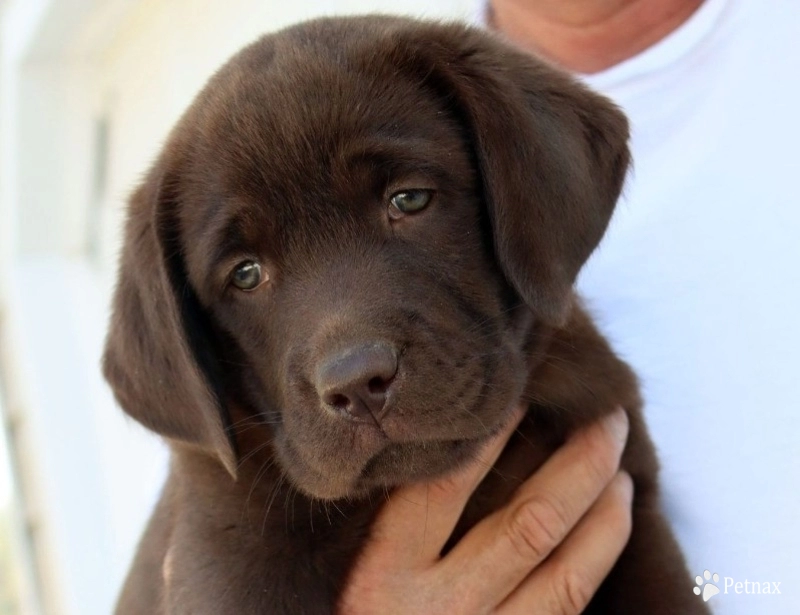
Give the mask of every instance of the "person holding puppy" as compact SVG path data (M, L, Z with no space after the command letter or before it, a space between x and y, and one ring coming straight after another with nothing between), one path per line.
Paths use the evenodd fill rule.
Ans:
M746 578L786 588L800 584L800 569L792 555L800 549L800 533L791 517L800 508L800 485L795 442L800 391L795 382L800 331L794 311L800 300L797 237L800 232L800 210L794 182L800 170L800 124L792 107L800 94L800 61L795 42L800 6L793 2L752 3L738 0L584 0L575 3L540 0L493 0L481 15L483 22L520 46L582 76L589 85L614 99L631 119L634 169L608 234L579 279L579 289L616 348L641 376L648 420L662 459L662 485L669 514L693 571L719 573L719 613L796 613L798 602L773 592L739 597L727 586ZM458 475L430 484L404 487L393 496L373 528L373 538L354 570L341 602L344 613L532 613L578 613L583 610L624 547L630 531L631 478L617 470L626 435L625 413L620 412L576 435L521 488L515 500L471 531L444 559L425 546L445 542L465 502L503 447L513 426L493 442L481 459Z

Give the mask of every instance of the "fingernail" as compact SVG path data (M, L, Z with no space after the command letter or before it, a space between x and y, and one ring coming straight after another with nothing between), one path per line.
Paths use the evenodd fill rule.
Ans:
M605 425L613 435L618 442L624 443L627 439L629 428L629 423L628 416L624 409L619 408L604 418Z

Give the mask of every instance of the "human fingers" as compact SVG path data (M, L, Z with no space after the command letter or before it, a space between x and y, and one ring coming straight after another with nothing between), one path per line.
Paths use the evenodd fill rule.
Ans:
M492 609L503 601L562 541L605 489L617 472L628 431L627 415L620 409L572 436L541 468L518 489L510 503L475 526L440 563L439 571L450 583L459 586L468 603L478 612Z
M528 615L534 609L542 615L562 615L582 613L620 556L630 536L632 521L631 505L633 494L633 483L628 473L620 472L606 488L595 503L567 537L542 565L537 568L497 609L496 615Z

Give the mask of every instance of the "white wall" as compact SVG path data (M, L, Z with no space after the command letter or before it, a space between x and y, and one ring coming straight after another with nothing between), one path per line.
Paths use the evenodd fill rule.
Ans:
M40 586L41 610L47 614L98 615L109 612L165 473L166 451L158 440L121 415L99 375L99 364L125 199L156 153L170 127L212 71L240 47L265 32L311 16L375 11L431 17L468 18L476 0L408 0L401 5L387 0L270 1L258 0L8 0L0 3L0 329L0 387L4 395L5 418L24 506L18 508L36 565L29 587ZM108 126L106 182L100 191L97 180L97 142L100 123ZM34 615L40 607L31 598L24 613Z

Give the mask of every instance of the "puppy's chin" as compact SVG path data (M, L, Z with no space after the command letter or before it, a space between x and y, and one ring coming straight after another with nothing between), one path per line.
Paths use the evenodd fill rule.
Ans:
M366 492L381 488L387 488L417 482L422 482L438 478L456 470L478 457L482 446L489 436L482 437L431 442L394 444L385 449L368 463L357 480L357 485Z
M314 499L329 500L364 498L375 492L382 492L401 485L431 480L452 472L479 456L480 449L489 436L480 438L418 443L392 443L364 462L360 472L347 472L334 466L323 472L315 470L309 465L299 460L303 456L298 452L293 453L291 462L282 464L287 475L297 489Z

